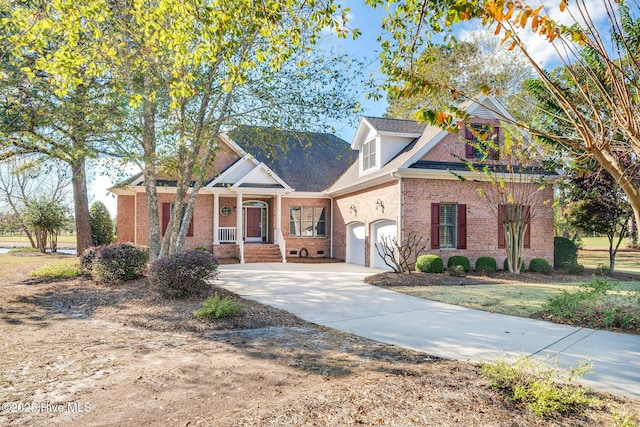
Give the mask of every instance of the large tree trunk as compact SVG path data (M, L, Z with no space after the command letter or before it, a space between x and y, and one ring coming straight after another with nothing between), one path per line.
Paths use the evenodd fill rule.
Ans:
M71 165L72 173L72 182L74 201L75 220L76 230L76 247L77 255L81 256L84 250L93 245L89 217L88 193L87 191L85 167L85 158L75 160Z
M160 228L156 182L156 146L155 123L155 103L151 99L150 94L152 87L151 78L147 71L143 78L144 92L142 117L140 117L142 133L142 143L144 151L144 171L143 171L147 202L148 222L148 233L149 261L153 262L161 255L161 243Z

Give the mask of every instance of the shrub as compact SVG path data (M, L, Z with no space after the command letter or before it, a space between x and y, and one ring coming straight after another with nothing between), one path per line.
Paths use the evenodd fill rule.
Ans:
M447 267L448 269L456 266L461 266L464 268L465 272L469 272L471 270L471 266L470 262L468 258L464 256L455 255L450 257L447 262Z
M489 272L495 272L497 269L497 264L495 259L491 257L481 257L477 259L476 264L476 270L480 271Z
M584 273L585 269L583 265L579 264L575 263L577 264L570 264L566 266L567 272L571 274L580 274Z
M459 265L456 265L448 269L448 271L451 276L458 277L463 277L467 274L463 266Z
M547 260L542 258L535 258L530 261L529 268L530 271L546 274L550 274L553 270L553 269Z
M572 369L567 373L541 365L537 366L528 358L522 357L512 364L504 360L500 360L496 363L483 363L481 369L481 374L489 378L492 382L492 387L504 391L509 395L509 399L523 402L530 411L539 416L544 416L556 413L565 413L580 407L600 405L600 401L594 398L590 398L584 388L562 383L576 379L590 371L592 366L588 363L581 362L578 368Z
M578 254L578 247L575 242L567 238L556 236L554 239L554 264L556 268L566 268L566 266L577 264Z
M201 246L199 247L194 248L194 250L199 251L205 252L209 252L210 251L206 248Z
M68 259L60 262L43 266L29 273L30 276L40 278L63 279L68 279L80 276L81 273L78 259Z
M93 246L107 245L113 242L114 233L113 230L114 228L112 219L109 212L104 204L99 201L95 201L91 206L89 212L89 221L91 230Z
M207 288L207 280L215 277L217 268L217 261L213 254L197 250L189 250L176 254L166 256L157 260L151 264L148 274L148 279L151 285L164 296L170 298L183 298L192 295L197 295Z
M508 260L508 258L505 258L503 265L503 269L506 271L509 271ZM520 259L520 271L524 271L525 269L525 264L523 259Z
M217 292L214 296L206 299L198 310L194 312L194 316L198 318L204 317L215 318L217 319L234 316L244 307L229 297L221 299Z
M607 276L611 274L609 267L602 264L599 264L596 269L596 274L600 276Z
M116 282L132 280L143 276L148 262L148 250L128 243L117 243L97 248L92 264L91 271L92 277L98 282Z
M98 248L96 247L88 247L82 254L80 260L80 269L82 274L87 277L92 277L92 272L93 264Z
M416 270L420 272L429 273L441 273L444 269L444 263L441 257L434 255L420 255L416 261Z

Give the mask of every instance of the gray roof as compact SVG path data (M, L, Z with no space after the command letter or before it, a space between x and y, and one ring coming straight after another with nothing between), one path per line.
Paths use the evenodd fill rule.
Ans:
M298 132L281 131L269 128L247 126L236 129L229 134L233 141L258 160L266 165L291 187L297 191L310 192L320 192L327 189L354 163L358 156L357 151L353 151L348 143L332 134L324 133Z
M426 161L419 160L408 167L412 169L462 171L466 171L470 170L468 164L460 162L427 161ZM540 175L545 174L550 175L554 175L554 173L548 172L539 166L511 166L517 174ZM473 163L472 166L475 170L481 171L486 168L488 168L494 173L507 173L511 170L505 164L483 164Z
M364 118L378 131L411 134L422 134L428 125L427 123L420 123L416 121L399 119L372 117L365 116Z

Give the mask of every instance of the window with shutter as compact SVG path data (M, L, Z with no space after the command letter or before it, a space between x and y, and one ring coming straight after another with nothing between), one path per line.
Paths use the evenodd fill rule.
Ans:
M172 203L162 203L162 217L161 230L161 234L163 237L165 233L168 226L171 214L174 204ZM193 237L194 233L194 221L195 211L190 221L186 236L189 237Z
M499 133L501 128L487 124L479 124L477 123L466 126L465 131L465 139L472 142L465 145L465 157L469 159L482 159L486 157L491 160L499 160L499 152L491 146L494 145L499 145Z
M466 205L462 204L442 203L432 203L431 208L431 249L448 248L467 249L467 224Z

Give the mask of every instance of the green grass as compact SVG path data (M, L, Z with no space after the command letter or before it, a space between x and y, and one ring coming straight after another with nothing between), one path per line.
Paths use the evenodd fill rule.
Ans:
M576 289L576 285L566 284L537 284L520 283L516 284L491 284L456 286L442 286L390 287L389 289L426 299L492 312L531 318L532 314L541 310L543 305L550 296L558 295L564 290L571 290Z
M583 243L583 248L588 250L597 249L601 249L608 250L609 246L609 242L607 237L582 237L581 239ZM628 239L624 238L620 246L621 249L627 248L628 244ZM614 241L614 245L617 242L617 237Z
M10 254L0 254L0 280L20 280L20 276L26 276L29 272L42 266L57 262L65 258L71 257L67 255L47 255L33 254L36 256L19 256Z
M640 251L619 251L616 256L615 272L637 273L640 274ZM608 250L601 251L591 250L580 250L578 257L578 262L588 268L595 269L600 265L609 266L609 255Z
M67 259L54 263L42 266L30 272L29 275L33 277L42 278L63 279L67 279L77 277L81 275L79 260L77 259Z
M29 243L28 237L24 236L12 236L6 235L4 236L0 236L0 246L4 244L11 243ZM76 235L69 235L65 234L65 235L58 236L58 243L71 243L76 244Z

